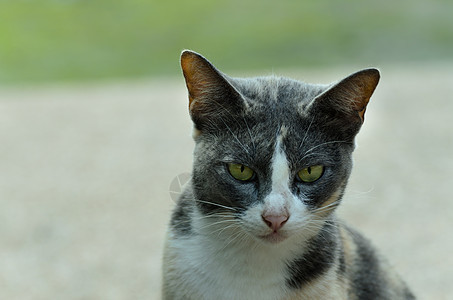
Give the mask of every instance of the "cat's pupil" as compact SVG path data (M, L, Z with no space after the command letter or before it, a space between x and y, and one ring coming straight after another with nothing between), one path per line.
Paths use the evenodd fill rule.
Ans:
M311 174L311 167L308 167L307 170L308 174Z
M244 172L245 167L243 166L245 165L241 165L241 173Z

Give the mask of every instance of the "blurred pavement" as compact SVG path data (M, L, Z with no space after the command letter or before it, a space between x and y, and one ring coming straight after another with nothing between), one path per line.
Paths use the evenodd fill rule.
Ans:
M191 123L187 111L187 97L182 76L177 80L134 81L115 83L19 88L0 88L0 299L160 299L160 266L164 235L173 204L169 192L170 183L177 175L190 172L192 159ZM347 193L339 212L341 216L368 236L406 280L420 299L446 299L453 294L453 199L452 195L453 145L453 64L444 64L381 67L382 79L367 111L365 124L358 138L354 170ZM355 69L293 73L292 77L310 82L328 83L353 73Z

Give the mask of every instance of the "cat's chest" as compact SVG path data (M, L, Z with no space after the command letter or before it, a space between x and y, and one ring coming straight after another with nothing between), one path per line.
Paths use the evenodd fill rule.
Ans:
M193 290L193 296L201 296L206 299L283 299L287 295L286 278L286 263L284 255L275 251L268 251L254 247L250 243L249 247L228 244L228 241L209 241L204 237L196 236L189 239L174 240L173 244L179 253L177 263L187 290Z

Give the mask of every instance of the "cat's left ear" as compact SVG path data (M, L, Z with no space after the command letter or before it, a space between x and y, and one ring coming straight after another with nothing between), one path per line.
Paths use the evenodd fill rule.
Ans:
M329 110L339 112L348 119L352 121L357 120L362 124L364 120L364 116L367 105L380 79L380 74L378 70L372 68L359 71L342 80L317 97L313 102L323 110Z

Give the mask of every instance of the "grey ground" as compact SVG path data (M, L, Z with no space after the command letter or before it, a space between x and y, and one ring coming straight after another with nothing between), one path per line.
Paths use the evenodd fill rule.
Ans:
M170 182L180 174L190 172L192 147L191 126L187 112L187 100L183 81L177 80L158 80L33 88L0 88L0 299L159 299L162 246L167 223L173 203L169 191ZM368 236L406 280L420 299L452 299L453 289L453 199L451 195L453 162L453 64L446 64L381 67L382 80L368 108L364 127L359 136L354 169L347 194L339 212L341 216ZM356 69L337 69L332 71L293 72L293 77L311 82L332 82Z

